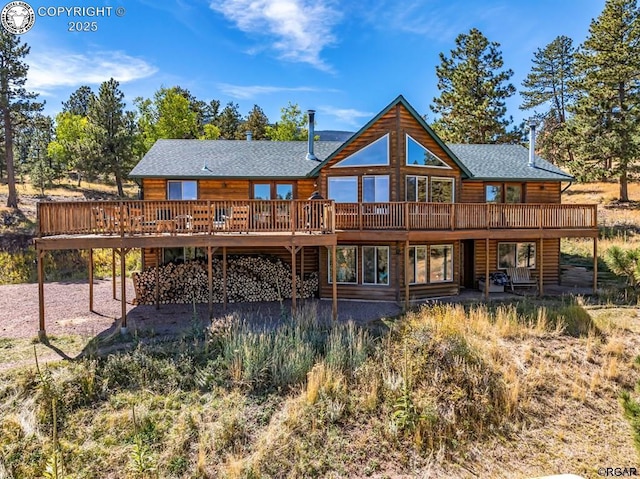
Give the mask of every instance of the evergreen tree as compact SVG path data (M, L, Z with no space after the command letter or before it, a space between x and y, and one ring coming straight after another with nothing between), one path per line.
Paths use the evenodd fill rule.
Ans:
M452 50L450 58L440 52L440 65L436 67L440 96L433 99L432 111L440 116L433 126L441 137L446 141L462 143L506 143L519 141L524 132L517 125L506 131L513 122L512 118L505 119L506 107L504 101L515 93L515 87L507 82L513 74L512 70L502 70L504 65L498 42L490 42L479 30L472 28L468 34L461 34L455 40L456 48Z
M245 121L240 128L242 136L246 137L246 132L251 131L253 140L262 140L267 138L266 130L269 125L269 121L265 113L258 105L254 105L253 109L249 113Z
M90 139L92 154L90 158L96 171L114 175L119 196L124 197L123 182L124 176L133 165L134 161L133 147L135 138L135 115L131 112L124 112L124 95L119 88L119 83L113 78L101 84L98 95L91 98L88 111L88 135Z
M45 116L38 114L34 119L29 151L29 159L27 166L30 182L40 190L40 195L44 197L46 187L51 186L53 180L60 176L58 165L54 164L53 159L48 153L48 146L52 139L53 133L53 121L51 117Z
M66 112L83 117L86 117L88 113L89 103L91 98L94 94L89 86L83 85L70 95L70 97L67 101L62 103L63 107L61 112Z
M273 141L298 141L307 140L308 136L308 130L304 127L306 123L305 117L297 104L292 104L290 101L287 106L281 109L281 119L273 126L267 126L266 131L267 137Z
M524 110L529 110L541 107L545 109L537 114L543 121L536 147L543 157L557 164L568 163L570 166L573 161L573 156L566 133L567 108L572 105L575 97L569 84L575 81L574 55L575 51L572 40L565 36L558 36L551 43L535 52L531 71L523 82L524 90L520 92L524 100L520 108Z
M619 183L619 200L628 201L628 181L639 171L638 156L640 149L640 16L636 0L607 0L602 14L591 23L588 37L576 55L576 69L580 79L574 84L579 91L573 119L570 126L570 136L575 141L576 165L584 178L616 178Z
M17 121L33 112L42 110L42 104L33 102L37 94L26 91L25 84L27 78L28 66L22 59L29 54L30 46L21 43L20 37L10 34L0 27L0 115L2 119L4 134L4 148L7 173L8 193L7 206L17 208L17 193L16 188L13 140Z
M223 139L235 139L239 137L241 133L239 128L242 121L242 117L240 113L238 104L234 104L233 102L229 102L224 108L218 117L216 125L220 131L220 137Z

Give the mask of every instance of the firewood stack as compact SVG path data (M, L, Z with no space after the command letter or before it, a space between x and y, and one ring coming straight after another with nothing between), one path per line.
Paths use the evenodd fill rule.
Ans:
M239 257L229 257L227 261L227 302L243 302L274 301L291 298L292 285L291 268L278 259L254 256L243 256ZM159 304L170 304L205 303L209 301L207 265L197 260L179 264L169 263L159 267ZM136 304L155 304L156 298L155 286L156 280L155 266L140 273L133 273L133 280L136 292ZM318 275L313 271L302 280L297 274L297 298L307 298L314 296L318 290ZM214 258L212 262L213 270L213 301L219 303L223 301L222 260Z

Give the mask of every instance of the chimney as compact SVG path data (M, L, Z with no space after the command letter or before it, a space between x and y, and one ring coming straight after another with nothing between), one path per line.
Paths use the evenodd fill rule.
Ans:
M536 132L536 128L539 124L538 120L532 117L528 120L529 130L530 128L529 135L529 157L528 166L534 168L535 166L535 154Z
M246 141L252 141L252 132L249 130L247 130L246 135Z
M314 125L315 110L308 110L308 151L306 155L306 159L311 160L319 161L317 157L315 156L314 151L314 147L315 123Z

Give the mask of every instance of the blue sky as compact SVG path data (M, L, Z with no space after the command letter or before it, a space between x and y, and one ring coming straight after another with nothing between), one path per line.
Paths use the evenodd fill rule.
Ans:
M256 104L261 106L271 121L276 121L288 100L299 104L302 109L317 109L317 129L356 130L401 93L421 113L430 113L429 106L437 92L435 70L440 52L450 53L456 36L476 27L491 41L500 42L506 67L515 71L511 82L519 89L531 66L534 51L561 35L571 36L577 46L585 39L591 20L601 14L605 0L406 0L331 1L327 0L137 0L79 1L29 1L36 13L40 7L85 6L112 7L110 17L37 16L34 28L21 37L31 48L28 86L47 101L46 113L55 115L63 102L79 85L88 84L96 90L101 82L112 77L118 79L130 105L136 96L151 97L158 87L180 85L202 100L219 99L223 105L230 101L238 103L243 116ZM97 22L97 32L68 32L69 22ZM508 103L508 114L520 121L529 114L518 110L521 99L518 93ZM121 18L114 13L117 7L125 8Z

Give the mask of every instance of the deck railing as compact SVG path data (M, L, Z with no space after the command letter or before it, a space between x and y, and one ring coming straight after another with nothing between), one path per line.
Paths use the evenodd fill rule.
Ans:
M162 201L141 200L135 201L42 202L38 204L38 232L39 236L96 234L115 235L201 234L234 233L269 233L288 232L329 233L334 231L334 202L327 200L274 200L212 201L206 200L186 201Z
M491 229L560 229L597 228L597 205L525 204L417 203L400 202L396 203L336 203L336 230L450 230Z
M38 231L40 236L93 234L126 235L191 234L300 232L319 233L331 233L337 230L460 230L483 229L589 229L597 227L597 205L521 204L420 203L398 202L372 203L335 203L331 200L249 200L227 201L202 200L192 201L162 201L142 200L138 201L60 202L43 202L38 204Z

